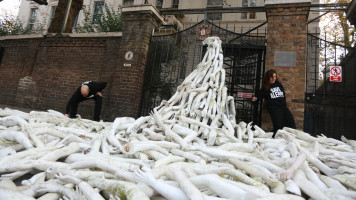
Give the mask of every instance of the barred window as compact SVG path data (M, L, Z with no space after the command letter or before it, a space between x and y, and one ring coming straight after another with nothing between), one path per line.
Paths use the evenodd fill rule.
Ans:
M210 20L221 20L222 18L222 13L207 13L207 19Z
M223 0L208 0L207 3L208 8L209 6L212 7L220 7L221 6L222 8L223 4Z
M178 8L179 6L179 0L173 0L172 7L173 8Z
M98 24L99 21L103 14L103 12L104 2L102 1L97 1L95 2L94 3L94 10L92 23L94 24Z
M33 29L35 24L36 18L37 18L38 8L33 8L32 7L30 16L29 21L29 28L32 29Z
M76 27L77 26L79 14L78 14L74 20L72 26L72 27Z
M256 19L256 12L249 12L245 13L242 13L241 15L241 19ZM255 7L256 5L256 0L242 0L242 7Z
M49 25L50 25L55 15L55 11L57 7L58 6L52 6L51 9L50 17L49 21Z
M134 5L134 0L124 0L124 6L130 6Z
M163 0L157 0L157 4L156 7L160 9L161 7L162 9L163 4Z
M208 0L207 3L207 7L222 8L223 8L223 0ZM207 19L210 20L221 20L222 18L222 13L207 13Z

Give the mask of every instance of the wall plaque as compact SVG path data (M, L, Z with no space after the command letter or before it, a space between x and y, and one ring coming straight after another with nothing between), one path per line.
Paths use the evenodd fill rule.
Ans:
M125 59L128 60L132 60L133 56L134 55L132 51L127 51L125 54Z
M274 57L274 66L281 67L296 67L296 52L288 51L276 51Z

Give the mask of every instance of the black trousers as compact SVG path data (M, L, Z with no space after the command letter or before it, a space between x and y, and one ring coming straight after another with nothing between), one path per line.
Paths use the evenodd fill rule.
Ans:
M96 121L100 121L100 118L102 106L102 97L100 96L96 95L92 98L95 102L95 106L93 120ZM70 111L70 118L76 118L76 117L78 106L80 102L77 103L72 105L72 107ZM87 98L86 100L88 100Z
M284 106L269 106L268 109L268 111L271 117L273 124L273 133L274 131L273 137L275 136L276 132L284 127L294 128L295 129L296 127L293 115L292 114L288 108Z

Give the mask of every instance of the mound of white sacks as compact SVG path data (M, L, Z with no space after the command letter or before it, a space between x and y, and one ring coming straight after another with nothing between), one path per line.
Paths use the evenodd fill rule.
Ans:
M236 125L235 116L234 99L227 92L220 38L210 37L203 42L208 45L208 49L202 61L178 88L175 94L152 111L151 115L135 119L127 117L117 118L113 123L92 121L79 118L75 119L66 118L63 114L52 110L45 112L33 111L29 113L8 109L0 109L0 199L42 199L71 199L75 200L86 199L128 199L133 200L156 199L182 200L239 199L356 199L356 141L344 139L341 141L323 136L313 137L301 131L287 128L278 131L275 139L271 139L272 133L266 133L258 127L242 122Z

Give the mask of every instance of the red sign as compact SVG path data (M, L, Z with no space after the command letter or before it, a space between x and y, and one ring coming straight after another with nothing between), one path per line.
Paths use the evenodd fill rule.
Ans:
M331 66L330 71L330 81L335 82L341 82L342 80L342 67L340 66Z
M252 98L253 94L254 93L252 93L238 92L238 97L245 98Z

